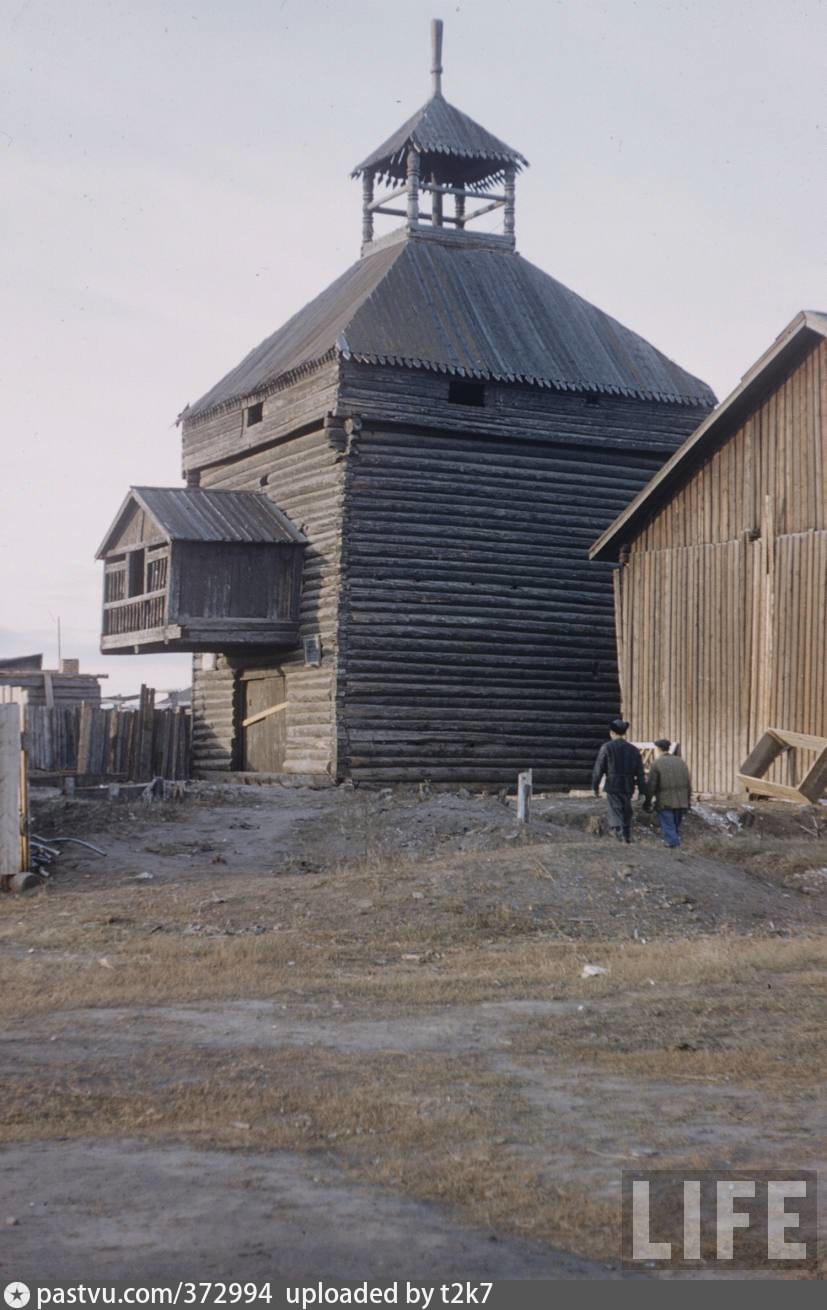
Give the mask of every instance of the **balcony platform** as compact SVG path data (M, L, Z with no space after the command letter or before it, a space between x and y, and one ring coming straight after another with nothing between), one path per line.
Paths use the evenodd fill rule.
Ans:
M195 653L219 650L228 653L248 651L252 648L293 648L299 643L299 622L276 622L266 619L259 620L207 619L197 618L191 622L173 623L153 628L102 636L100 644L101 653L127 655L153 653L190 652Z

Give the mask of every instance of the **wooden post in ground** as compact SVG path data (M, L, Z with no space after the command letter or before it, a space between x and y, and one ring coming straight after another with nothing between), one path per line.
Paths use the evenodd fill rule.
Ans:
M528 770L518 774L517 795L517 818L519 822L528 823L530 816L530 805L532 793L532 783L533 779L532 770Z
M21 767L21 733L20 708L18 704L0 704L0 878L13 877L20 873L22 849L21 838L21 793L20 789Z

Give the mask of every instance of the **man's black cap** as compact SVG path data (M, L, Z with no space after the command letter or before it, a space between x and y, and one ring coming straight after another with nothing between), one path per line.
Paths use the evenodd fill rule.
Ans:
M654 745L661 750L667 753L672 745L669 739L662 738L655 741Z
M610 730L618 734L625 734L629 727L629 723L620 718L615 718L609 723Z

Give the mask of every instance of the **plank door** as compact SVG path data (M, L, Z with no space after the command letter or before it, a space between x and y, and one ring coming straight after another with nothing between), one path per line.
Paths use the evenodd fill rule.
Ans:
M244 771L270 773L277 773L283 770L286 748L286 711L279 711L242 728L242 767ZM265 675L245 678L242 682L242 721L285 702L286 698L285 681L283 674L269 672Z

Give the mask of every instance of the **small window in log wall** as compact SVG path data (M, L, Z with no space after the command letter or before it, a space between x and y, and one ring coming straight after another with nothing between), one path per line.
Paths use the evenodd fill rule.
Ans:
M248 407L246 411L246 425L248 428L262 422L263 418L263 402L259 402Z
M448 399L450 403L479 407L485 407L485 387L483 383L463 380L451 380L449 384L449 390Z

